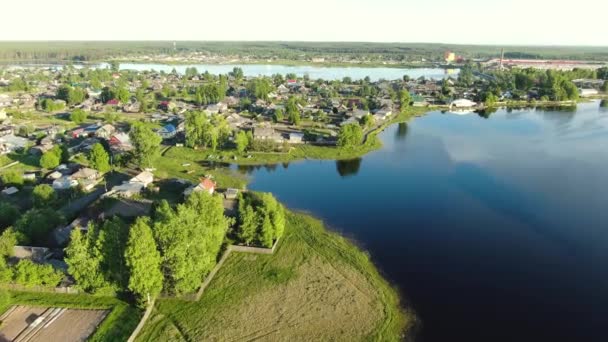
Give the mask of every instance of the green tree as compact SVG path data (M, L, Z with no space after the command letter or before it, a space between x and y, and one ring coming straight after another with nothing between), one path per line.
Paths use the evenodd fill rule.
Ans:
M237 133L235 137L235 141L237 152L242 154L247 148L249 144L249 140L246 133L242 130Z
M26 212L19 218L15 224L15 229L23 234L35 244L38 245L44 243L50 232L64 221L63 220L59 213L53 209L45 208L40 209L34 208Z
M40 159L39 163L42 168L49 170L54 169L58 166L59 166L61 161L60 158L55 151L49 150L44 153Z
M87 120L87 114L84 110L80 109L75 109L70 115L70 120L75 123L78 124L80 124Z
M263 214L262 222L259 228L259 243L263 246L267 248L272 247L273 243L274 230L269 215Z
M19 216L19 211L17 207L6 201L0 201L0 229L3 229L15 223Z
M361 127L357 123L353 123L342 126L339 132L337 144L341 147L352 147L357 146L361 144L363 139L363 132Z
M600 90L604 92L608 92L608 81L604 81L600 89Z
M89 158L90 166L102 173L105 173L111 170L111 167L109 159L109 155L101 143L96 143L91 150L89 154Z
M279 108L275 110L274 117L275 122L278 122L283 121L284 117L284 114L283 109Z
M57 270L55 270L53 266L49 264L42 265L40 264L36 264L30 260L25 259L19 261L14 268L13 280L18 284L26 286L56 286L63 278L63 273Z
M270 79L264 77L262 78L256 78L251 80L247 85L247 89L250 95L254 97L255 99L259 99L267 101L269 99L269 95L274 89L273 85Z
M399 97L400 105L402 110L410 106L411 101L412 101L410 93L406 90L403 90L399 92Z
M360 119L360 124L364 127L369 127L373 122L373 117L369 114L365 115Z
M128 288L141 300L145 300L149 306L152 300L159 294L163 286L163 275L160 268L162 260L147 219L139 217L130 228L129 236L125 252L125 258L129 274Z
M128 283L128 271L125 262L124 255L129 232L129 227L119 217L115 217L105 221L96 228L97 236L92 236L95 240L94 244L95 250L100 256L100 267L106 281L122 289L127 287Z
M121 87L115 90L116 97L115 98L119 100L122 104L129 102L131 97L131 96L130 92L125 88Z
M162 138L154 132L147 126L139 122L137 122L132 125L129 135L134 149L133 154L135 162L142 168L150 167L159 155Z
M96 250L94 245L91 242L91 238L95 233L94 228L91 224L87 233L85 234L79 229L74 229L70 236L70 242L68 246L65 250L66 256L65 261L68 266L68 272L76 281L78 286L86 291L93 292L107 285L101 270L102 257Z
M166 289L175 293L185 293L193 291L199 286L202 279L214 266L228 226L228 221L223 214L223 204L220 196L213 196L205 192L195 192L189 196L185 203L178 205L176 210L171 209L166 201L161 202L155 213L156 221L154 227L154 234L163 259L163 271L166 281Z
M7 186L14 186L19 187L24 184L24 181L22 173L15 171L7 171L0 176L0 178L2 181L3 185Z
M50 185L46 184L42 184L35 186L32 192L32 199L34 207L39 208L50 207L54 205L57 199L56 194L54 190Z
M27 238L21 233L16 231L12 227L8 227L10 228L5 229L0 236L0 255L2 258L9 257L13 256L14 252L14 246L21 244L28 243Z

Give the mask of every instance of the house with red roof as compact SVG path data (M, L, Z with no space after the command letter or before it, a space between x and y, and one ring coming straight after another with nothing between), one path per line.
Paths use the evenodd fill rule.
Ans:
M199 183L190 187L185 190L183 194L187 197L188 196L192 193L195 192L205 191L209 193L209 194L213 194L216 188L216 183L210 179L206 177L202 178L201 178Z

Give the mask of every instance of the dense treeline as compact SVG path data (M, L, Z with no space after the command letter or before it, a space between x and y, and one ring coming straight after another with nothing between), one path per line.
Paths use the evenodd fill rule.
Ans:
M152 220L145 218L138 218L131 226L116 217L96 225L90 225L85 232L77 229L72 232L70 243L66 249L66 260L68 271L83 290L96 293L132 291L141 302L148 302L163 290L167 293L178 294L188 293L196 290L205 276L214 266L230 222L223 214L223 206L221 197L211 195L205 192L195 192L188 197L185 203L172 207L164 200L157 205Z
M407 61L425 59L438 61L442 60L446 50L456 51L461 55L472 58L487 57L497 57L500 53L500 46L486 46L416 43L305 42L195 42L187 41L177 42L174 50L173 41L142 42L138 41L118 42L0 42L0 60L15 61L48 61L52 60L89 61L103 60L108 58L138 54L166 54L200 52L223 55L238 55L265 58L277 57L284 59L300 60L316 56L340 56L358 59L363 58L374 60L388 59ZM553 47L507 46L504 54L509 58L550 58L596 60L608 60L608 51L602 47Z
M269 193L247 193L239 195L238 220L238 229L237 234L238 240L247 245L253 244L269 248L273 246L274 242L282 236L285 228L285 214L283 206Z

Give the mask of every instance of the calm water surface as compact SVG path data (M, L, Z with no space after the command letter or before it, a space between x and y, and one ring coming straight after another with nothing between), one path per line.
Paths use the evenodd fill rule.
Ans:
M449 76L456 77L459 70L453 69L427 68L408 69L404 68L372 67L337 67L303 66L267 65L231 64L207 64L175 65L144 63L120 63L120 69L143 71L141 70L152 70L170 72L174 69L179 73L184 73L187 67L195 67L200 73L207 71L212 74L226 74L232 71L234 67L238 67L242 68L245 76L270 76L274 74L283 74L294 73L300 77L307 75L312 79L341 80L345 77L350 77L354 80L362 79L369 75L371 81L376 81L380 79L390 80L401 79L405 74L413 78L418 78L422 76L426 78L441 79Z
M346 162L308 161L247 170L252 176L251 189L273 192L290 207L308 211L321 218L331 227L357 240L371 255L377 265L400 290L422 320L420 341L608 341L608 114L595 102L578 106L577 111L523 110L500 110L487 118L474 114L462 116L433 112L408 124L392 125L380 135L385 147L358 160Z

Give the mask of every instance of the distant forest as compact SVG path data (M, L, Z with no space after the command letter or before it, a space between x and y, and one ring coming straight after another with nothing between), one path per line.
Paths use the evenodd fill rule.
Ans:
M608 47L510 46L488 46L412 43L314 42L261 42L177 41L175 50L173 41L97 41L9 42L0 42L0 61L99 61L131 55L181 54L195 52L203 52L216 55L235 55L261 59L270 58L289 60L305 60L316 57L338 57L363 58L371 60L419 61L423 59L430 61L442 61L445 51L451 51L466 58L499 58L501 48L505 49L505 58L560 59L577 59L595 61L608 61Z

